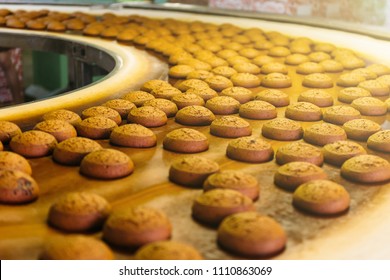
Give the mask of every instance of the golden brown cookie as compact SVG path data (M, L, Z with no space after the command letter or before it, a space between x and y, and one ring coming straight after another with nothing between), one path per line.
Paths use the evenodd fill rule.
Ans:
M261 86L263 86L269 88L287 88L292 86L292 79L287 75L286 75L279 73L270 73L263 77L262 81L261 82Z
M75 128L69 123L65 121L56 119L51 119L53 120L48 120L37 123L34 127L34 130L37 130L42 131L48 133L52 135L56 138L57 142L61 142L69 138L75 137L77 136L77 132Z
M219 244L223 248L233 253L249 257L262 257L276 254L282 251L286 245L287 239L285 231L279 223L273 219L255 212L243 212L231 215L222 221L218 229L217 239Z
M248 89L244 87L234 86L236 87L230 87L225 89L221 91L220 95L223 96L228 96L233 98L240 102L242 104L243 104L252 100L253 100L254 96L251 90Z
M255 75L260 74L261 69L257 65L250 62L243 62L245 63L240 63L233 65L233 68L239 73L249 73Z
M141 90L139 91L134 91L130 92L123 96L123 99L130 101L138 107L142 106L146 101L156 98L153 95L145 91L141 91ZM156 80L159 81L161 80ZM165 81L160 81L163 82Z
M350 200L350 196L343 186L334 182L327 180L312 180L301 185L294 191L292 204L297 208L310 213L318 215L333 215L343 213L349 208Z
M248 173L243 172L234 170L223 170L225 171L218 172L211 175L207 178L203 185L203 188L205 192L215 189L231 189L239 192L253 200L258 199L260 192L260 187L258 182L256 178Z
M274 60L276 59L272 57L267 55L260 55L252 59L252 63L256 64L257 66L261 67L266 64L269 63L276 61Z
M338 100L345 103L351 103L356 99L362 97L370 97L371 95L371 93L367 90L360 87L348 87L339 91L338 96Z
M188 92L184 93L186 94L176 95L172 98L172 103L173 101L176 105L178 110L179 110L185 107L194 105L203 106L205 105L205 100L204 102L203 98L198 95L191 93L186 93Z
M327 175L323 169L314 164L308 162L294 161L283 165L279 167L274 176L274 183L278 186L285 189L290 191L294 191L298 186L306 182L313 180L326 179Z
M101 145L95 141L87 138L81 137L74 137L63 141L56 146L53 152L53 160L61 164L68 165L76 165L80 164L81 160L89 153L96 150L102 149Z
M40 258L44 260L114 260L114 254L111 250L105 243L100 240L88 236L82 235L65 235L63 236L59 236L51 237L46 241L44 245L42 254Z
M215 90L216 91L221 91L226 88L234 86L231 80L230 79L220 75L215 75L211 77L210 77L205 80L211 89Z
M350 106L342 105L337 105L327 108L323 111L323 120L326 122L332 123L333 124L342 125L346 122L355 119L361 118L361 116L360 112L356 109Z
M206 101L214 97L218 96L218 93L214 90L208 87L209 88L205 88L197 89L192 88L186 91L185 94L193 94L197 95L203 99L205 101ZM195 105L199 105L201 104L197 104ZM183 95L178 95L181 96Z
M135 108L131 110L127 118L128 122L131 123L136 123L142 125L146 127L157 127L165 125L167 122L167 116L165 112L155 107L149 106L144 106L136 108Z
M374 63L365 68L375 73L379 78L379 76L388 75L390 74L390 68L384 64Z
M246 136L250 136L252 133L252 129L249 123L241 118L236 116L223 116L216 119L211 123L210 128L210 134L220 137L231 138L236 138Z
M181 64L170 67L170 68L168 72L168 75L173 78L181 79L182 78L186 78L188 74L195 70L195 68L189 65L188 65Z
M337 81L336 82L337 85L343 87L354 87L358 86L358 84L364 81L365 81L365 77L362 75L358 73L354 73L348 72L339 76Z
M170 85L167 81L155 79L154 80L150 80L146 82L142 85L140 90L144 92L150 92L154 89L166 86L170 86ZM131 101L130 99L129 101ZM137 106L139 106L138 104Z
M159 109L164 112L167 116L168 118L171 117L175 116L178 110L178 109L175 103L169 100L161 98L156 98L145 102L143 105L144 106L151 106Z
M360 183L381 183L390 180L390 164L387 160L375 155L360 155L351 158L345 161L341 167L341 170L340 174L346 179Z
M172 164L169 171L169 179L173 182L181 185L193 187L201 187L208 176L219 171L219 165L214 161L203 157L197 156L187 156L175 160Z
M261 120L268 119L272 119L277 117L277 112L275 106L265 101L257 100L253 100L241 105L239 109L239 115L244 118Z
M183 94L180 89L177 88L169 85L170 86L164 86L157 88L151 90L150 93L151 94L156 98L159 99L166 99L171 100L174 96ZM151 102L155 99L149 99L151 100L147 100L141 105L145 106L146 104L144 103L148 102Z
M7 151L0 151L0 169L13 170L17 170L25 173L29 175L33 174L32 173L32 169L29 162L22 156L13 152Z
M253 74L249 73L238 73L231 76L230 79L232 81L232 85L230 87L234 85L236 87L252 88L255 87L259 86L261 83L261 81L259 77Z
M202 133L196 130L189 128L180 128L172 131L168 133L165 137L163 141L163 148L174 152L183 153L195 153L202 152L208 150L209 146L209 142L207 137Z
M278 62L273 62L265 64L261 67L261 73L267 75L265 74L275 73L288 74L288 69L286 65L282 63Z
M276 118L263 124L262 131L262 135L267 138L282 141L291 141L301 139L303 135L303 129L300 123L289 119L283 118Z
M364 68L359 68L352 71L350 72L352 73L356 73L361 75L367 80L375 80L377 78L377 74L375 72L368 70L370 69Z
M118 112L122 119L126 119L129 113L132 109L136 107L134 103L130 102L129 100L121 99L112 99L102 104L102 106L105 106L110 108Z
M299 94L297 101L300 102L308 102L313 104L319 107L328 107L333 105L333 96L323 89L309 89Z
M17 153L25 157L39 157L46 156L52 153L57 143L55 137L48 133L40 131L34 130L30 130L32 131L27 131L17 135L12 138L9 145L12 151Z
M372 96L387 96L390 94L390 90L389 86L385 83L384 83L379 80L367 80L359 83L358 86L369 91L370 92Z
M285 57L291 54L291 52L288 48L281 46L275 46L271 48L270 48L268 52L268 55L274 57Z
M194 106L188 106L178 111L177 115L176 113L175 121L179 123L184 125L199 126L205 126L210 125L213 120L215 119L215 115L208 109L204 107L200 106Z
M213 76L214 74L214 73L209 71L203 70L194 70L187 75L186 79L198 79L203 81L208 78ZM220 66L218 67L222 67L224 66Z
M313 103L305 102L298 102L291 104L286 108L285 113L285 117L293 120L304 121L318 121L322 119L322 112L320 108L314 104Z
M241 137L236 139L229 142L226 152L227 156L232 159L245 162L257 163L266 162L272 160L274 155L274 152L270 143L267 142L260 138L250 136L246 137Z
M357 143L350 141L346 140L342 140L331 143L325 145L322 150L324 157L325 162L336 166L340 166L348 159L358 155L366 154L365 150L362 146Z
M130 175L134 169L134 165L130 157L124 153L118 150L110 149L100 149L90 153L83 158L81 162L80 169L80 173L84 175L98 179L114 179L124 177Z
M22 132L18 125L15 124L11 122L7 121L0 120L0 142L4 143L5 144L9 143L10 140L16 135L22 133Z
M18 170L14 170L0 169L0 203L11 204L18 204L27 203L33 201L37 199L39 195L39 187L36 181L28 174Z
M290 65L299 65L306 62L309 62L309 60L308 56L300 53L294 53L286 57L284 63Z
M224 77L229 78L233 75L239 72L232 67L228 66L219 66L212 69L212 73L215 75L224 76Z
M210 99L206 102L205 107L209 109L212 112L217 115L225 115L236 114L238 111L240 107L240 102L233 98L234 97L226 96L218 96Z
M303 138L306 142L319 146L323 146L327 144L332 143L336 141L347 140L347 135L343 128L339 127L339 126L328 123L319 123L311 126L305 129L304 133Z
M376 133L372 135L368 138L367 143L368 148L378 151L383 152L390 152L390 130L384 130Z
M208 85L205 81L197 79L185 79L187 80L179 81L175 84L175 87L181 91L184 92L190 89L191 88L200 89L209 87L208 86ZM152 92L153 94L153 91Z
M388 110L386 103L374 97L361 97L354 100L353 100L352 104L351 104L353 108L357 109L362 115L373 116L385 115L387 112L387 108Z
M281 107L288 106L290 103L289 96L284 92L280 90L274 89L267 89L262 91L255 95L255 100L260 100L268 102L276 107Z
M317 73L323 73L325 70L323 66L318 63L314 62L303 62L297 66L297 68L296 72L299 74L307 75Z
M314 146L300 141L296 141L298 142L293 142L279 147L276 153L275 157L277 164L282 165L291 162L299 161L308 162L320 166L323 164L323 155L320 149Z
M327 59L329 60L324 60L319 63L323 68L325 73L338 73L343 71L344 69L343 65L339 62L335 60L331 59Z
M192 214L193 218L202 223L210 225L218 225L223 219L232 214L241 212L250 211L254 211L255 209L253 202L250 198L237 191L229 189L215 189L204 193L197 197L194 201L192 207Z
M75 125L81 121L81 119L79 115L72 111L64 109L60 109L58 110L52 111L44 114L43 116L43 120L47 120L56 119L65 121L73 125Z
M149 129L139 124L127 124L114 128L110 136L110 143L115 145L127 147L138 148L147 148L155 146L157 142L156 135Z
M373 134L381 130L381 126L375 122L371 120L367 119L355 119L344 123L343 128L345 131L349 139L352 139L360 141L365 141Z
M87 192L72 192L74 193L69 193L62 196L50 207L48 218L49 224L59 229L70 232L81 232L100 229L111 211L111 206L106 200L106 199L96 194Z
M302 83L303 86L311 88L329 88L333 87L333 79L329 76L327 74L319 73L315 73L307 75L306 75L303 80Z
M95 117L99 116L101 117L105 117L114 121L118 125L120 124L122 120L118 112L108 107L102 106L94 106L87 109L83 110L81 114L81 118L84 119L91 117Z
M143 246L135 252L135 260L202 260L203 258L201 254L192 246L188 244L180 242L168 240L166 241L158 241L149 243Z
M109 119L105 117L99 116L95 116L97 117L91 117L83 120L79 123L76 125L76 129L79 136L88 138L93 139L104 139L109 138L110 135L112 131L116 126L117 128L117 123L111 119Z

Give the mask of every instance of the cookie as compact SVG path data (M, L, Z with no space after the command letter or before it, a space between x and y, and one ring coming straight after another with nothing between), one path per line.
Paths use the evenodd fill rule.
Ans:
M73 125L65 121L56 119L51 119L53 120L48 120L37 123L34 127L34 130L37 130L42 131L48 133L52 135L56 138L57 142L61 142L69 138L75 137L77 136L77 132Z
M197 156L189 156L177 159L171 164L169 172L169 180L177 184L192 187L201 187L208 176L219 171L219 166L216 162L203 157Z
M97 117L91 117L83 120L79 123L76 126L77 133L79 136L88 138L93 139L105 139L109 138L112 131L112 130L118 126L116 122L111 119L109 119L105 117L99 116L95 116Z
M299 74L307 75L317 73L321 73L325 72L325 70L323 66L318 63L314 62L303 62L297 66L296 72Z
M200 106L188 106L178 111L177 115L176 113L175 121L179 123L184 125L197 126L205 126L210 125L215 118L215 115L208 109L204 107Z
M313 48L316 51L323 51L321 52L331 53L334 49L335 51L335 46L333 44L320 42L321 43L316 43Z
M238 73L237 70L232 67L228 66L220 66L213 68L211 72L215 75L223 76L224 77L229 78L233 75Z
M224 89L220 94L222 96L227 96L231 97L235 99L240 103L243 104L252 100L253 100L254 97L252 91L248 89L243 87L235 86L236 87L232 87Z
M284 63L288 65L294 65L294 66L302 64L306 62L309 62L309 60L308 56L300 53L294 53L286 57Z
M64 109L60 109L58 110L52 111L44 114L43 116L43 120L49 120L56 119L65 121L73 125L75 125L81 121L81 119L79 115L72 111Z
M279 73L270 73L263 77L262 81L261 82L261 86L269 88L287 88L292 86L292 79L287 75L286 75Z
M248 173L243 172L234 170L223 170L225 171L218 172L211 175L207 178L203 185L203 188L205 192L216 189L229 189L237 191L253 200L258 199L260 193L260 189L259 184L256 178Z
M276 153L275 157L276 161L279 165L283 165L287 163L292 162L298 161L307 162L320 166L322 165L324 160L323 155L320 149L312 145L303 142L297 141L299 142L293 142L279 147Z
M180 79L186 78L188 74L195 70L195 68L189 65L179 64L180 65L171 66L168 72L169 77L173 78Z
M327 144L332 143L336 141L347 140L347 135L343 128L339 127L339 126L327 123L318 123L320 124L315 124L305 129L304 133L303 138L306 142L319 146L323 146Z
M227 157L238 161L254 163L260 163L269 161L273 159L274 153L273 149L270 143L267 142L260 138L255 137L251 136L241 137L234 140L230 141L227 147L226 153Z
M339 125L343 125L346 122L355 119L361 118L361 116L360 112L356 109L350 106L342 105L336 105L331 107L327 108L323 111L323 120L326 122Z
M362 97L355 99L351 104L351 106L359 111L361 115L374 116L384 115L386 114L388 109L386 103L374 97Z
M275 106L265 101L257 100L253 100L241 105L239 109L239 115L244 118L262 120L268 119L272 119L277 117L277 112Z
M16 135L22 133L22 132L18 125L15 124L11 122L7 121L0 120L0 142L6 144Z
M28 174L18 170L14 170L0 169L0 203L9 204L21 204L31 202L37 199L39 195L39 187L36 181Z
M260 92L255 95L255 100L260 100L265 101L271 104L276 107L281 107L288 106L290 103L289 96L284 92L280 90L274 89L267 89Z
M233 116L223 116L216 119L211 123L210 128L210 134L220 137L231 138L236 138L246 136L250 136L252 133L252 128L248 122L239 117Z
M184 92L190 89L191 88L200 89L209 87L208 86L208 85L205 81L197 79L185 79L187 80L179 81L175 84L175 87L181 91ZM152 92L153 94L153 91Z
M338 92L338 100L345 103L351 103L356 99L362 97L370 97L371 95L371 93L367 90L360 87L348 87L343 89Z
M300 185L306 182L313 180L326 179L327 175L323 169L314 164L307 162L294 161L283 165L279 167L274 176L274 183L278 186L289 191L293 191Z
M354 87L358 86L358 84L364 81L365 81L365 77L362 75L361 74L348 72L339 76L337 81L336 82L337 85L343 87Z
M53 160L60 164L69 165L76 165L80 164L81 160L89 153L96 150L102 149L101 145L95 141L87 138L81 137L74 137L63 141L56 146L53 152Z
M118 150L110 149L100 149L90 153L83 158L80 165L80 173L86 176L98 179L114 179L124 177L130 175L134 169L134 165L130 157L124 153Z
M300 102L308 102L313 104L319 107L328 107L333 105L333 97L326 91L322 89L309 89L299 94L297 101Z
M265 64L261 67L261 73L266 75L271 73L275 73L288 74L288 69L286 65L282 63L278 62L273 62Z
M140 90L144 92L150 93L148 92L150 92L154 89L166 86L170 86L170 85L167 81L155 79L154 79L146 82L142 85ZM140 106L138 105L137 105L135 106ZM130 99L129 101L131 101Z
M376 133L372 135L368 138L367 143L368 148L378 151L383 152L390 152L390 130L384 130Z
M350 202L350 195L343 186L334 182L327 180L312 180L314 181L307 182L301 185L294 191L292 203L298 209L317 215L333 215L343 213L349 208Z
M55 137L48 133L40 131L34 130L30 130L32 131L27 131L17 135L12 138L9 144L12 151L21 155L28 158L41 157L46 156L51 154L57 144Z
M164 99L171 100L174 96L183 94L182 91L177 88L174 87L169 85L170 86L164 86L151 90L150 93L151 94L157 99ZM146 106L146 104L145 103L154 101L154 99L150 99L150 100L145 101L142 106Z
M373 134L381 130L381 126L375 122L371 120L365 119L355 119L344 123L343 128L345 131L349 139L352 139L360 141L365 141Z
M84 119L91 117L95 117L99 116L101 117L105 117L114 121L118 125L120 124L122 120L118 112L113 109L103 106L94 106L87 109L83 110L81 114L81 118Z
M261 69L257 65L250 62L246 62L244 63L240 63L233 65L233 68L239 73L249 73L255 75L260 74Z
M366 154L365 150L362 146L357 143L350 141L346 140L337 141L332 143L326 144L322 149L323 154L325 162L336 166L340 166L347 160L355 156L359 155Z
M176 114L178 110L178 109L175 103L169 100L161 98L156 98L145 102L143 105L144 106L149 106L157 108L164 112L167 116L168 118L170 117L174 117Z
M229 189L215 189L204 193L197 197L194 201L192 207L192 217L201 223L209 225L218 225L223 219L232 214L242 212L255 210L252 200L248 197L237 191Z
M226 96L218 96L210 99L206 102L205 107L209 109L212 112L217 115L227 115L234 114L238 113L238 111L240 107L240 102L233 98L234 97Z
M314 104L307 102L298 102L296 103L291 104L286 108L285 113L285 117L293 120L304 121L318 121L322 119L322 112L320 108Z
M211 89L215 90L216 91L221 91L226 88L231 87L233 86L233 82L230 79L223 76L217 75L213 75L215 76L210 77L205 80Z
M249 88L258 87L261 83L261 81L259 77L253 74L249 73L239 73L232 75L230 78L232 84L230 87L234 85L236 87L240 87Z
M141 125L137 124L127 124L114 128L110 136L110 143L119 146L137 148L147 148L152 147L156 145L157 141L155 134L149 129Z
M267 55L260 55L252 59L252 63L256 64L257 66L262 67L264 65L275 61L275 58L272 57Z
M300 123L289 119L283 118L276 118L263 124L262 129L262 135L267 138L282 141L291 141L301 139L303 135L303 129Z
M213 71L199 70L194 70L187 75L186 79L198 79L203 81L208 78L213 76L215 73ZM223 66L218 66L221 67L225 67Z
M97 194L85 192L72 192L74 193L69 193L62 196L50 207L48 218L48 223L52 226L68 232L82 232L100 229L111 211L111 207L105 199Z
M390 94L390 90L389 86L385 83L384 83L379 80L367 80L359 83L358 86L369 91L370 92L372 96L387 96Z
M322 66L324 70L324 72L329 73L338 73L343 71L344 69L343 65L339 62L335 60L331 59L326 59L328 60L324 60L318 63Z
M149 106L143 106L141 107L135 108L131 110L127 118L128 122L130 123L134 123L142 125L149 128L150 127L159 127L165 125L167 122L167 116L165 112L155 107Z
M390 73L390 68L384 64L374 63L365 68L373 72L379 77L385 75L389 75Z
M175 241L167 240L165 241L158 241L149 243L143 246L135 252L135 260L202 260L203 258L199 251L192 246L188 244Z
M352 71L350 72L352 73L356 73L361 75L367 80L375 80L377 78L377 74L373 72L366 68L359 68ZM361 82L364 83L366 82Z
M165 137L163 141L163 147L164 149L179 153L195 153L202 152L208 150L209 146L209 142L207 137L202 133L196 130L189 128L180 128L172 131L168 133Z
M382 183L390 179L390 163L386 160L378 156L374 155L360 155L351 158L345 161L341 167L341 171L340 172L341 176L351 181L362 183Z
M129 100L121 99L112 99L102 104L102 106L105 106L110 108L118 112L122 119L126 119L129 113L132 109L136 107L134 103L130 102Z
M146 101L156 98L153 95L145 91L141 91L141 90L139 91L133 91L128 93L122 97L124 99L131 102L138 107L142 106ZM161 80L156 80L159 81Z
M303 86L311 88L332 88L333 86L333 81L331 77L326 74L320 73L315 73L307 75L306 75L303 80L302 83Z
M209 88L205 88L197 89L192 88L186 91L185 94L194 94L200 97L205 101L206 101L214 97L218 96L218 93L214 90L208 87ZM196 105L201 105L199 104L193 104ZM180 95L178 96L183 96L181 95Z
M224 219L218 228L217 237L218 244L223 248L233 253L249 257L263 257L277 254L283 250L286 245L287 238L284 230L278 222L267 216L254 212L243 212L231 215Z
M68 235L51 237L45 241L40 259L47 260L114 260L114 254L111 250L105 243L100 240L88 236L76 234L71 234L73 235Z
M16 153L8 151L0 151L0 169L13 170L15 170L23 172L29 175L32 175L32 169L28 161L22 156Z
M291 52L288 48L281 46L274 46L268 50L268 55L274 57L285 57L291 54Z

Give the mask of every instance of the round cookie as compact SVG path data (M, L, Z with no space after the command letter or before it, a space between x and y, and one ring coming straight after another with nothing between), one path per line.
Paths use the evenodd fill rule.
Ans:
M229 189L237 191L248 197L253 200L258 199L260 191L259 183L255 177L249 174L240 171L232 170L223 170L225 171L218 172L211 175L207 178L203 185L203 188L205 192L216 189Z
M316 145L321 146L338 141L345 140L347 139L347 135L343 128L339 127L339 126L327 123L318 123L320 124L315 124L305 129L304 133L303 138L306 142Z
M327 59L329 60L324 60L319 63L323 68L325 73L338 73L343 71L344 69L343 65L339 62L335 60L331 59Z
M274 176L274 184L282 188L290 191L294 191L298 186L306 182L313 180L326 179L327 175L323 169L314 164L307 162L294 161L285 164L279 167Z
M217 239L219 245L223 248L233 253L249 257L262 257L276 254L282 251L286 244L287 239L285 231L278 222L271 218L255 212L243 212L231 215L224 219L218 228Z
M356 73L362 75L367 80L373 80L377 78L377 77L376 73L373 72L366 68L359 68L352 71L350 72L352 73ZM364 83L363 81L362 83Z
M46 156L52 153L54 149L57 144L55 137L48 133L40 131L34 130L30 130L32 131L27 131L17 135L12 138L9 145L12 151L29 158Z
M189 65L180 64L170 67L170 68L168 72L169 77L178 79L182 79L187 77L187 75L195 70L195 68Z
M365 77L362 75L358 73L346 72L348 73L343 74L339 76L337 81L336 82L337 85L343 87L354 87L358 86L361 82L365 81Z
M149 243L157 241L166 240L170 238L172 230L172 226L166 215L160 210L144 206L140 206L136 207L133 207L124 211L116 212L112 213L105 222L103 230L103 239L113 245L133 248L142 246Z
M28 161L22 156L16 153L8 151L0 151L0 169L3 170L3 169L10 170L17 170L25 173L29 175L32 175L32 169Z
M258 87L261 83L261 81L259 77L253 74L249 73L236 73L238 74L233 74L230 78L230 79L232 82L232 86L239 87L249 88Z
M114 254L108 246L103 242L95 238L83 235L65 235L63 236L57 236L49 238L45 243L43 247L43 251L41 255L40 259L47 260L114 260Z
M331 59L331 56L327 53L320 51L317 51L310 53L308 56L310 60L310 61L314 62L319 63L323 61Z
M216 91L221 91L226 88L231 87L233 86L233 82L230 79L223 76L217 75L205 79L205 81L209 86L212 89Z
M81 118L84 119L91 117L96 117L98 116L105 117L114 121L118 125L120 124L122 120L118 112L108 107L102 106L96 106L83 110L81 114Z
M293 120L304 121L318 121L322 119L322 112L320 108L314 104L307 102L298 102L296 103L291 104L286 108L285 113L285 117Z
M129 100L121 99L112 99L102 104L102 106L105 106L110 108L113 109L118 112L122 119L126 119L126 118L131 110L136 107L134 103L130 102Z
M196 130L189 128L180 128L172 131L168 133L165 137L163 141L163 148L174 152L183 153L195 153L202 152L208 150L209 146L209 142L207 137L202 133Z
M243 104L252 100L253 100L254 97L252 91L248 89L243 87L235 86L236 87L232 87L224 89L220 94L222 96L227 96L231 97L235 99L240 103Z
M346 122L355 119L361 118L361 116L360 112L356 109L350 106L342 105L337 105L325 109L323 112L323 120L326 122L338 125L342 125Z
M117 150L111 149L100 149L90 153L83 158L81 162L80 169L80 173L84 175L98 179L114 179L124 177L130 175L134 169L134 165L132 161L129 156L122 152Z
M260 74L261 69L257 65L250 62L243 62L245 63L240 63L233 65L233 68L239 73L249 73L255 75Z
M167 122L167 116L165 112L155 107L149 106L143 106L141 107L135 108L131 110L127 118L128 122L132 123L136 123L144 126L149 128L150 127L159 127L165 125Z
M286 57L284 63L288 65L298 65L307 62L309 62L309 60L308 56L300 53L294 53Z
M261 67L266 64L269 63L276 61L274 60L276 59L267 55L260 55L252 59L252 63L256 64L257 66Z
M184 94L176 95L172 98L172 102L174 102L179 110L185 107L194 105L203 106L205 105L205 101L198 95L190 93L186 93Z
M347 160L355 156L359 155L366 154L366 150L362 146L357 143L351 141L345 140L341 140L343 141L338 141L331 143L325 145L322 150L325 162L336 166L340 166Z
M359 155L351 158L345 161L341 167L341 171L340 174L346 179L360 183L382 183L390 179L390 163L386 160L378 156L374 155L369 155Z
M81 121L81 117L79 115L72 111L64 109L61 109L53 111L43 114L43 120L49 120L56 119L65 121L71 124L71 125L75 125Z
M255 100L260 100L265 101L271 104L276 107L281 107L288 106L290 103L289 96L284 92L280 90L274 89L267 89L262 91L255 95Z
M292 86L292 79L287 75L286 75L279 73L270 73L263 77L262 81L261 82L261 86L269 88L287 88Z
M223 116L216 119L211 123L210 128L210 134L220 137L230 138L234 138L246 136L250 136L252 133L252 128L248 122L239 117L233 116Z
M303 135L303 130L301 124L295 121L289 119L283 118L276 118L263 124L262 129L262 135L267 138L282 141L291 141L301 139Z
M320 73L315 73L307 75L306 75L303 80L302 83L303 86L311 88L332 88L333 86L333 81L331 77L326 74Z
M296 141L298 142L293 142L282 146L278 148L275 157L277 164L282 165L286 164L286 163L298 161L307 162L320 166L323 164L324 159L321 150L314 146L304 142Z
M296 72L299 74L307 75L317 73L322 73L325 71L323 66L318 63L314 62L303 62L297 66Z
M213 70L212 72L204 70L194 70L187 75L186 79L198 79L203 81L208 78L214 75L214 74ZM220 67L225 67L223 66L217 66Z
M365 89L358 87L348 87L339 91L338 96L338 100L345 103L351 103L356 99L360 98L361 97L370 97L371 95L371 93Z
M272 73L279 73L287 75L288 74L288 70L287 66L282 63L278 62L272 62L270 63L264 64L261 68L261 73L266 75Z
M164 241L158 241L149 243L143 246L135 252L135 260L202 260L203 258L201 254L192 246L188 244L169 240Z
M91 117L83 120L79 123L76 125L76 129L79 136L88 138L93 139L105 139L109 138L112 131L112 130L118 126L116 122L111 119L109 119L105 117L99 116L95 116L97 117Z
M370 149L382 152L390 153L390 130L384 130L376 133L370 136L367 141L367 145Z
M233 75L239 72L232 67L228 66L219 66L212 69L212 73L215 75L224 76L224 77L229 78Z
M371 120L367 119L355 119L344 123L343 128L345 131L349 139L352 139L360 141L365 141L373 134L381 130L381 126L375 122Z
M0 142L4 143L2 144L6 144L16 135L22 133L22 132L18 125L15 124L11 122L7 121L0 120Z
M201 187L208 176L219 171L219 166L216 162L203 157L197 156L189 156L177 159L171 164L169 172L169 180L180 185L194 187Z
M49 224L59 229L70 232L81 232L100 229L111 211L111 207L105 199L97 194L85 192L75 192L73 193L69 193L62 196L50 207L48 218Z
M77 132L75 128L69 123L65 121L56 119L51 119L53 120L48 120L37 123L34 127L34 130L37 130L42 131L48 133L52 135L56 138L57 142L61 142L69 138L75 137L77 136Z
M56 146L53 152L53 160L61 164L68 165L78 165L85 156L91 152L97 150L102 149L101 145L95 141L87 138L81 137L74 137L63 141Z
M292 204L297 208L310 213L318 215L332 215L339 214L345 212L349 208L350 200L350 196L343 186L334 182L327 180L312 180L314 181L307 182L301 185L294 191Z
M185 95L190 94L194 94L200 97L205 101L206 101L214 97L218 96L218 93L214 90L208 87L208 88L195 89L193 88L190 89L185 92ZM202 105L200 104L193 104L196 105ZM184 95L180 95L178 96L182 96Z
M309 89L299 94L297 101L300 102L308 102L313 104L319 107L328 107L333 105L333 97L326 91L322 89Z
M14 170L0 169L0 203L11 204L18 204L27 203L33 201L37 199L39 195L39 187L36 181L29 175L23 172L18 170Z
M385 83L384 83L379 80L367 80L359 83L358 86L369 91L370 92L372 96L387 96L390 94L390 90L389 86Z
M168 118L170 117L174 117L176 114L178 110L178 109L175 103L169 100L161 98L156 98L145 102L143 106L151 106L159 109L164 112L167 116Z
M205 224L213 225L217 225L225 218L230 215L235 213L247 211L251 211L255 210L252 200L248 197L237 191L229 189L215 189L204 193L197 197L194 201L192 207L192 216L198 221Z
M162 99L167 99L168 101L172 99L174 96L183 94L181 90L177 88L170 85L169 86L165 86L153 89L150 93L151 94L157 99L161 100ZM146 106L146 105L150 106L150 103L149 105L146 103L151 102L155 101L153 100L155 99L151 99L146 101L145 101L142 106ZM182 88L188 88L186 87L182 86L184 87Z
M273 159L274 153L271 144L267 142L260 138L250 136L246 137L241 137L234 140L230 141L227 147L226 153L227 157L238 161L254 163L260 163L269 161Z
M373 63L365 68L373 72L378 76L381 76L390 74L390 68L388 66L381 64Z
M223 115L236 114L238 111L240 107L240 102L233 98L234 97L226 96L218 96L210 99L206 102L205 107L209 109L212 112L217 115Z
M115 145L127 147L138 148L147 148L155 146L157 143L157 139L155 134L149 129L139 124L127 124L114 128L110 136L110 143Z
M386 103L374 97L361 97L354 100L353 100L352 104L351 104L353 108L357 109L362 115L373 116L385 115L386 114L388 109Z
M268 52L268 55L274 57L285 57L291 54L291 52L288 48L281 46L273 46L275 47L271 47Z
M206 126L211 124L215 119L215 115L208 109L202 106L198 106L194 105L195 106L188 106L178 111L175 118L175 121L179 123L184 125L197 126Z
M184 92L190 89L191 88L195 88L200 89L209 87L208 86L208 85L205 81L197 79L185 79L187 80L179 81L175 84L175 87L181 91Z
M265 101L257 100L253 100L241 105L239 109L239 115L244 118L262 120L268 119L272 119L277 117L277 112L275 106Z
M155 98L153 95L148 92L140 90L141 91L133 91L128 93L122 97L124 99L131 102L136 106L139 107L143 105L146 101L151 100ZM149 87L152 88L152 86ZM156 80L159 81L161 80ZM160 81L163 82L165 81Z

